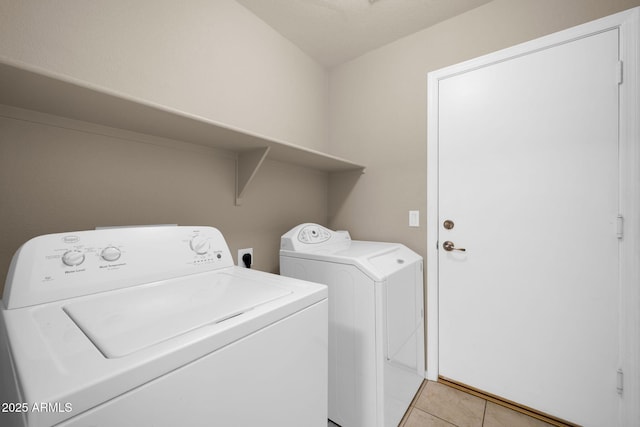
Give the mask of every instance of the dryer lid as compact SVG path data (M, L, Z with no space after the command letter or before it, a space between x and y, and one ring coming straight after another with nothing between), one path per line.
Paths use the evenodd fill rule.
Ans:
M204 273L109 293L103 297L66 304L63 308L66 313L100 351L106 358L116 358L124 356L204 326L218 324L253 309L258 306L283 297L293 292L273 284L255 281L245 278L241 279L224 273L212 274Z
M327 229L317 224L304 223L295 227L281 237L281 245L280 256L318 261L354 265L373 280L378 281L386 280L390 275L411 265L422 262L422 257L405 246L398 243L363 241L353 241L347 232L338 232Z

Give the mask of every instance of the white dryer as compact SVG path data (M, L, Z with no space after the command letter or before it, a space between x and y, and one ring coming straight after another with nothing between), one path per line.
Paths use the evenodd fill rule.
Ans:
M343 427L394 427L398 425L424 378L423 273L423 262L420 256L401 244L359 241L352 241L347 232L336 232L315 224L301 224L282 236L280 255L280 271L282 275L327 284L329 289L329 419Z
M327 426L327 291L325 286L234 266L227 244L218 230L210 227L145 227L72 232L38 237L25 243L14 256L5 286L0 316L0 401L5 405L0 415L1 426L243 426Z

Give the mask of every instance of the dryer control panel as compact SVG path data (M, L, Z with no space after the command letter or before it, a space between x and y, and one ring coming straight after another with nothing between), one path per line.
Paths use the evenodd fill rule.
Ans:
M311 247L337 243L351 240L349 233L346 231L334 231L317 224L309 223L304 223L292 229L281 237L281 249L286 250L298 250Z
M331 236L329 230L317 225L307 225L301 229L297 237L300 242L305 243L311 243L311 244L324 242L330 239Z
M234 266L228 246L221 233L213 227L163 226L148 227L131 227L81 231L40 236L26 242L14 255L5 284L3 303L7 309L22 307L168 279L195 273Z

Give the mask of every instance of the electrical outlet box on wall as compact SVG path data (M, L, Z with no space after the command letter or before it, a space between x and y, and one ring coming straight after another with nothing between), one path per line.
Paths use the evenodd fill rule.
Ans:
M253 264L253 248L245 248L243 249L239 249L238 252L237 260L237 264L239 267L250 268ZM248 255L248 266L245 260L245 255Z

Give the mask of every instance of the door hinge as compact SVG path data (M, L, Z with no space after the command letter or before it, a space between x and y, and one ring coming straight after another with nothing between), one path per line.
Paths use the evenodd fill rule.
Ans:
M623 373L622 369L618 369L617 372L617 378L616 385L617 393L621 395L623 394L623 388L624 390L623 383Z
M616 235L618 239L622 239L623 237L623 216L619 213L616 218Z
M619 85L623 83L623 69L624 69L622 61L618 61L617 68L617 80Z

